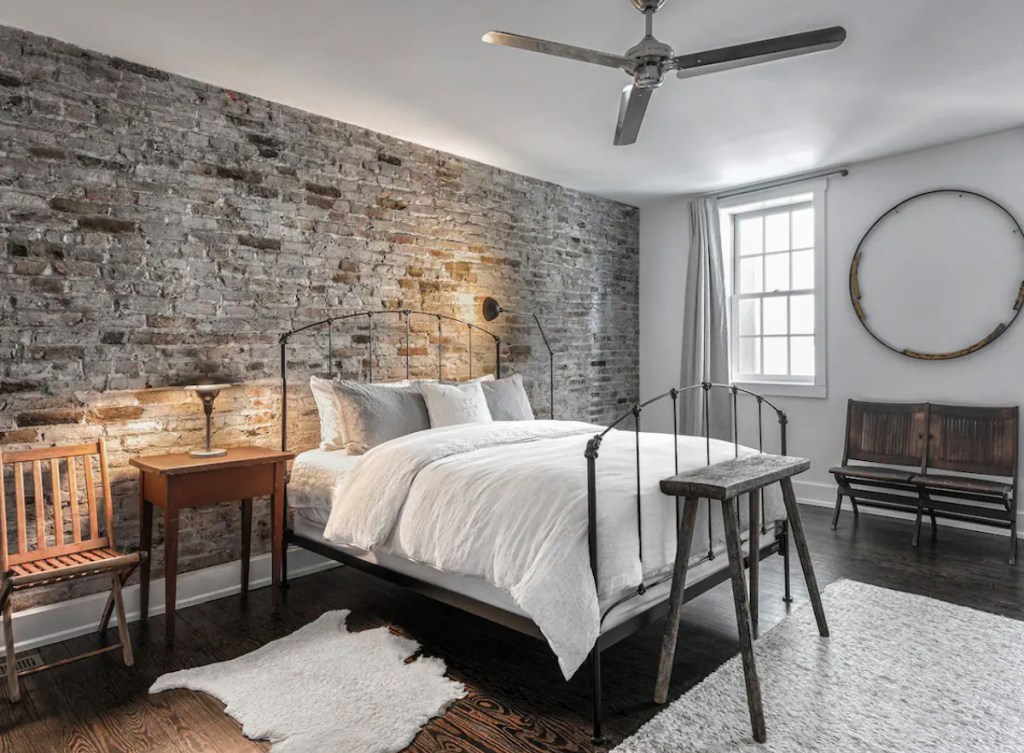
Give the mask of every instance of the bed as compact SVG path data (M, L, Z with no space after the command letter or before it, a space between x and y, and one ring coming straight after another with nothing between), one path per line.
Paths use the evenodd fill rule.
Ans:
M547 642L567 679L589 661L593 679L594 740L601 740L601 652L662 616L667 608L680 503L660 493L659 480L676 473L759 451L733 441L640 431L640 413L658 403L677 414L678 400L692 390L703 391L705 411L712 389L731 391L734 434L740 388L705 383L671 391L631 408L608 427L568 420L503 421L431 428L387 441L356 457L337 451L310 450L297 455L286 491L294 522L284 531L282 563L289 544L302 547ZM703 505L698 529L707 532L690 564L686 597L691 599L728 578L721 521ZM762 528L749 532L743 518L744 539L756 535L761 559L777 553L786 557L787 598L789 567L785 515L777 489L762 498ZM366 312L307 325L301 331L352 318L398 315L404 318L408 338L410 317L417 315L457 320L423 312ZM284 398L282 444L287 445L287 348L292 332L281 338ZM785 451L786 415L756 395L759 433L763 406L775 410ZM501 377L500 339L483 329L496 342L496 377ZM474 324L459 321L473 333Z

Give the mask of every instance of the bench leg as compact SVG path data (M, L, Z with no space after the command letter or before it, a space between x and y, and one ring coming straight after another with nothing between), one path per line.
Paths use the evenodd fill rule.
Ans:
M760 526L760 490L754 490L748 494L749 511L748 530L749 589L749 600L752 630L754 638L758 638L759 602L759 549L758 530Z
M796 547L820 635L826 638L829 634L827 623L816 579L793 488L791 478L786 478L781 481L783 497L786 508L791 538Z
M919 507L917 509L915 524L915 531L912 542L912 546L916 547L919 546L920 533L922 522L923 512L923 508Z
M1010 540L1009 547L1009 556L1008 561L1010 565L1015 565L1018 533L1018 503L1015 495L1010 504L1011 518Z
M837 528L842 505L843 494L841 490L837 490L836 500L834 510L831 527L832 530L836 530Z
M684 503L682 517L677 538L677 549L671 590L668 620L662 643L654 699L656 703L662 704L667 701L668 692L677 640L679 623L684 596L687 568L696 522L699 501L698 497L687 497Z
M740 641L741 654L747 695L748 706L755 742L762 743L766 742L766 729L759 680L757 674L753 646L753 639L743 571L743 557L739 527L736 521L736 499L722 501L723 515L734 604Z

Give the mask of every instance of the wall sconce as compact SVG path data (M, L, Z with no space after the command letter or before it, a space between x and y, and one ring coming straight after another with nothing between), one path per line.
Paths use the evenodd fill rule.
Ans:
M212 436L212 429L211 422L214 402L221 390L230 386L229 384L195 384L186 386L185 389L194 391L202 402L206 420L206 440L204 449L194 449L189 451L190 456L201 458L221 457L227 454L227 449L213 448L211 444Z
M494 297L486 297L483 302L482 307L483 318L488 322L494 321L501 313L517 316L531 317L540 333L549 356L549 384L550 418L554 420L554 354L538 317L535 313L528 313L511 311L502 307Z

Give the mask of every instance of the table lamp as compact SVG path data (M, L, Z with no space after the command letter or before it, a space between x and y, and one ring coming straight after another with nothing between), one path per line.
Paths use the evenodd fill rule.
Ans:
M204 449L196 449L189 451L189 455L200 458L220 457L226 455L227 450L211 447L212 431L211 422L214 402L221 390L232 385L223 384L195 384L186 386L185 389L194 391L202 402L206 419L206 440Z

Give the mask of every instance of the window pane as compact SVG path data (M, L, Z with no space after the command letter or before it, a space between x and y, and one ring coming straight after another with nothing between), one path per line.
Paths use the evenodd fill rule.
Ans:
M790 244L789 211L777 214L771 215L765 217L765 252L781 251L790 249Z
M814 248L814 212L813 207L792 212L792 248L796 249L809 248Z
M781 296L763 299L763 333L770 335L783 335L788 334L787 317L787 297Z
M815 334L815 312L814 295L797 295L790 298L791 303L790 314L790 334Z
M750 258L744 258L740 260L740 279L738 292L742 294L747 293L757 293L763 291L763 257L758 256Z
M763 253L763 222L761 217L738 219L737 242L739 250L739 255L744 256Z
M790 289L790 254L786 253L767 255L765 259L765 290L769 292L774 291L784 291Z
M788 375L788 338L782 337L767 337L763 339L764 359L764 374L781 376Z
M796 290L813 289L815 283L814 250L808 250L792 253L792 289Z
M790 338L791 348L791 374L795 376L815 376L815 355L814 338L810 336Z
M756 299L745 299L738 302L738 333L740 336L751 335L757 335L761 333L760 322L760 300Z
M760 338L754 337L744 337L739 339L739 373L746 374L760 374Z

